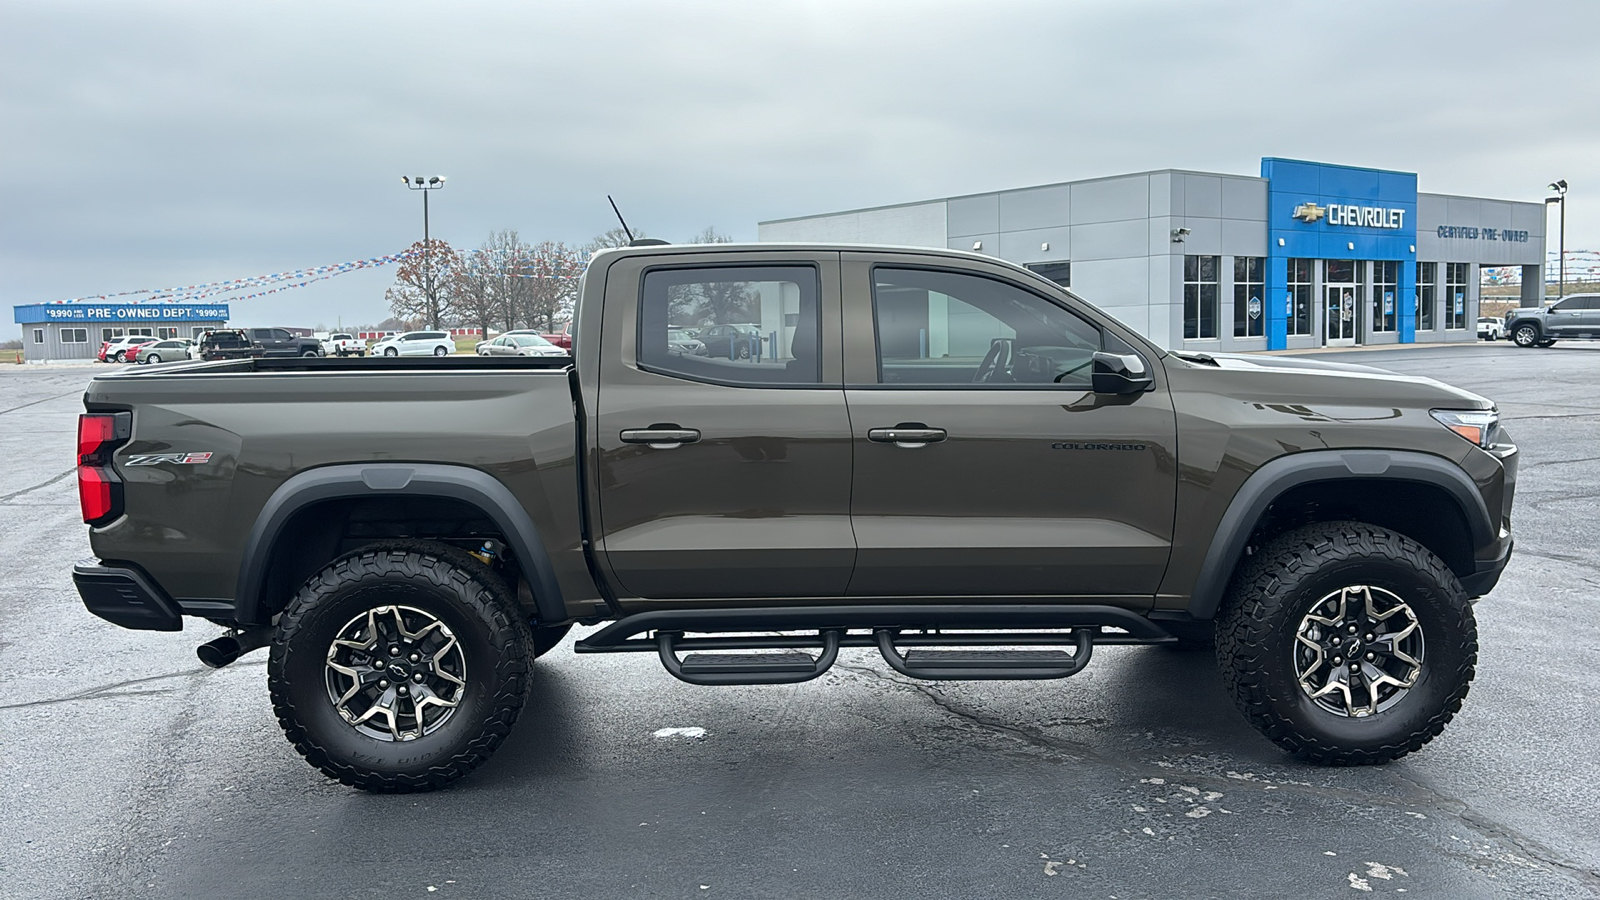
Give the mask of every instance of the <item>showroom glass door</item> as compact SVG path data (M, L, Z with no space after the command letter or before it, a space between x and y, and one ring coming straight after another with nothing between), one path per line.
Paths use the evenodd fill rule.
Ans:
M1358 292L1359 272L1354 260L1328 260L1325 264L1324 345L1329 346L1354 346L1356 342L1356 317L1358 305Z

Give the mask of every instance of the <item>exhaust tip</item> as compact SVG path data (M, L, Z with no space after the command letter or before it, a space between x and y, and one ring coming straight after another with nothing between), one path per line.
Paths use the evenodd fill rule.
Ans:
M201 663L210 668L220 669L234 662L246 653L264 646L270 641L272 632L270 628L262 627L252 627L242 631L229 633L197 647L196 654Z
M197 647L196 654L202 664L213 669L220 669L237 660L243 652L238 641L233 636L224 636Z

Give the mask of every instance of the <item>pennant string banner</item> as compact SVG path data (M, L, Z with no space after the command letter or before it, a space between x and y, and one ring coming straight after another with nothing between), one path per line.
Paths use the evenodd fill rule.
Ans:
M270 273L243 278L174 287L134 290L49 301L54 304L101 302L117 298L132 298L123 301L136 304L150 302L183 303L205 300L237 302L303 287L347 273L395 264L422 255L422 251L409 249L400 253L286 272ZM491 258L506 251L469 250L456 252L462 258L486 257L491 273L521 278L544 278L558 280L574 280L581 277L585 264L574 259L557 261L553 264L519 260L501 263ZM447 258L439 264L440 276L448 276L450 268Z

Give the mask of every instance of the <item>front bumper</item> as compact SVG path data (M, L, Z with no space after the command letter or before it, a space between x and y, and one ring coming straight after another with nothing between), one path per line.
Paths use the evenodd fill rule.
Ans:
M73 580L87 609L93 614L124 628L143 630L178 631L182 629L181 615L176 604L140 570L130 567L104 564L98 559L90 558L78 562L73 569Z

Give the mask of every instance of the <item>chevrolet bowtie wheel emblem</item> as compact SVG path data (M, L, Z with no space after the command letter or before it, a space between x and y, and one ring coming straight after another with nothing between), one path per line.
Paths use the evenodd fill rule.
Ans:
M1299 219L1307 223L1314 223L1323 218L1326 212L1326 208L1309 201L1299 204L1292 213L1293 218Z

